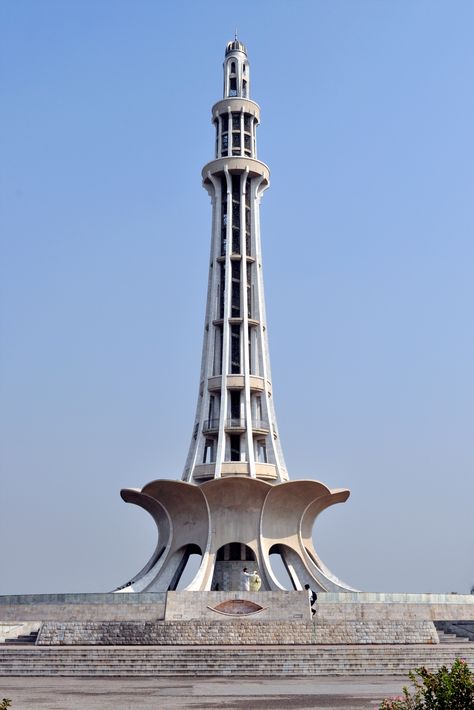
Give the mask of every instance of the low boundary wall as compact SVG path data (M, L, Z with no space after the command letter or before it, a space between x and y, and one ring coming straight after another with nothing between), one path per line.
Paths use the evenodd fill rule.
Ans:
M98 620L102 621L141 620L156 620L164 618L166 598L166 593L121 594L113 593L84 593L82 594L45 594L0 596L0 622L37 621L44 621L48 620L76 622Z

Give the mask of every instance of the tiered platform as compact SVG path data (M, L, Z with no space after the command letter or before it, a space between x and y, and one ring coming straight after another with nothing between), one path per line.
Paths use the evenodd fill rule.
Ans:
M113 676L119 677L202 676L245 676L249 677L270 676L286 677L297 676L342 676L407 675L408 671L421 665L434 670L444 664L450 665L456 657L464 657L474 671L474 643L442 645L358 645L306 646L170 646L166 647L154 646L92 646L30 647L0 646L0 676L75 676L90 677Z
M474 643L468 637L463 640L442 632L462 622L470 629L474 618L474 595L320 594L316 616L311 619L306 592L170 592L166 594L112 594L0 597L0 675L124 675L225 675L230 673L245 675L400 675L421 664L434 668L463 656L474 669Z

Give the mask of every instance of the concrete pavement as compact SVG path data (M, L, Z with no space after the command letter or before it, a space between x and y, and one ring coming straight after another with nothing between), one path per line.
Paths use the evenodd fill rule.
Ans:
M378 709L382 698L398 695L409 679L390 676L357 677L269 678L248 679L233 676L211 679L193 678L64 678L60 677L44 678L0 678L0 701L4 696L12 700L12 710L152 710L218 708L222 710L256 709L273 710L286 710L290 708L300 710L319 708L326 710L363 710Z

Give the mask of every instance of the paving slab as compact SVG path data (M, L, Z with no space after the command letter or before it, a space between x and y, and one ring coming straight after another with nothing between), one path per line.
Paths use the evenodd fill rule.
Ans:
M218 708L222 710L258 709L271 710L305 709L346 710L363 710L378 709L382 698L400 694L403 685L407 684L407 678L390 676L338 678L330 677L280 679L276 678L262 678L254 679L234 677L226 678L146 678L142 679L114 678L0 678L0 699L6 697L12 700L11 710L114 710L152 710Z

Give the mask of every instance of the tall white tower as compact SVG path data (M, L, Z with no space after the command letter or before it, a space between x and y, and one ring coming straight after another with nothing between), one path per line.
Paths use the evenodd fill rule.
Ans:
M202 169L203 184L212 200L212 231L208 291L199 394L193 434L182 480L198 483L214 478L243 475L276 483L288 480L274 410L265 310L260 232L259 207L263 193L269 185L269 168L257 158L256 130L260 122L260 108L250 97L250 67L245 46L237 39L227 44L224 62L224 97L212 107L212 121L216 130L215 158Z
M273 402L264 299L259 212L261 196L269 184L269 168L257 159L256 130L260 120L260 107L249 98L250 70L245 46L236 39L226 46L224 65L224 98L213 105L212 120L216 130L215 158L202 169L203 183L212 200L212 232L207 302L199 394L193 434L182 481L153 480L141 489L128 488L121 491L122 498L150 512L159 532L155 552L142 570L117 592L165 591L176 589L192 554L201 557L199 568L186 588L190 591L239 590L245 563L260 573L263 590L283 589L272 567L272 558L279 555L288 572L291 588L301 590L307 582L320 591L347 591L352 589L333 574L319 558L313 544L312 529L317 516L329 506L346 501L350 492L346 489L329 489L323 482L311 480L289 481L281 449Z

